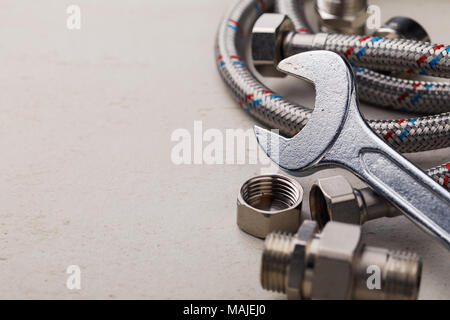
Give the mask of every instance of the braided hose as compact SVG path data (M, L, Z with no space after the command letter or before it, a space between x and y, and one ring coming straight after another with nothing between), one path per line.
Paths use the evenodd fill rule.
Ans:
M355 74L359 90L359 99L374 105L391 109L421 113L435 113L450 111L450 82L437 82L409 80L393 77L366 69L371 68L385 71L390 70L407 74L417 74L449 77L450 73L448 69L450 48L441 44L433 45L429 43L403 39L393 39L378 37L331 34L317 34L314 41L314 49L330 50L345 56L354 67ZM291 35L284 53L289 56L307 50L311 51L312 47L305 47L305 39L310 39L311 35L303 35L308 32L306 28L302 28L303 32Z
M391 77L363 68L354 68L357 81L360 100L368 102L373 105L389 109L426 114L434 114L448 111L450 108L450 83L442 82L415 81ZM380 88L383 88L383 93L380 95Z
M266 9L270 9L274 5L274 0L244 0L236 2L220 25L216 40L216 53L218 68L223 79L232 91L241 107L265 125L272 128L278 128L283 135L293 136L306 124L311 114L311 110L297 104L292 103L284 99L259 82L245 65L245 59L246 37L256 20ZM450 146L450 113L432 116L411 119L391 120L367 120L368 123L374 131L400 152L411 152L429 150ZM297 26L307 31L308 27L304 19L300 5L282 6L278 4L278 9L284 8L299 9L296 14Z
M396 71L421 74L425 75L441 77L450 77L450 61L449 56L450 50L450 46L441 45L406 39L395 39L355 35L337 34L328 34L326 38L324 49L336 52L346 56L351 64L377 70L386 71Z
M433 168L427 170L426 173L431 176L434 180L447 189L450 190L450 182L449 184L450 176L450 163L449 163Z

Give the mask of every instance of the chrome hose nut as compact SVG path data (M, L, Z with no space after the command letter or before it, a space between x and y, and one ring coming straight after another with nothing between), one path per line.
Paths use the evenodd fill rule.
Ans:
M280 233L272 233L266 237L262 259L261 270L261 284L264 289L274 291L286 293L289 299L416 299L418 295L420 284L422 265L420 258L416 254L405 252L396 252L364 245L361 240L361 226L332 222L328 223L321 234L316 233L317 225L315 221L305 221L295 235ZM379 287L368 286L368 278L372 274L367 271L375 268L379 270Z
M293 23L285 14L265 13L256 22L252 30L252 38L251 42L253 62L257 70L264 76L273 76L282 77L286 75L276 70L276 67L283 57L282 48L284 37L288 32L296 30Z
M342 176L336 176L327 178L319 179L312 186L309 198L311 216L318 224L320 230L330 221L334 221L360 225L367 221L383 217L394 217L402 214L401 212L391 205L385 199L381 197L369 188L359 189L354 189L348 181Z
M374 36L380 36L390 38L401 38L429 42L430 38L428 34L424 28L420 24L411 18L398 16L390 19L383 25L375 31Z
M240 229L258 238L264 238L270 233L274 231L283 231L292 233L296 231L300 224L301 208L303 197L303 190L300 184L294 180L284 176L283 175L262 175L251 178L243 184L239 192L237 200L237 223Z
M316 0L315 9L319 16L320 28L322 32L334 32L348 34L363 34L365 29L365 23L367 19L367 0Z

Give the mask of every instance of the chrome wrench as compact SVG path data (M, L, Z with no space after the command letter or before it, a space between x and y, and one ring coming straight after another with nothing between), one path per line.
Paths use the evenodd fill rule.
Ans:
M307 168L320 164L341 166L353 172L388 200L416 224L438 240L449 250L450 246L450 194L430 177L379 138L366 123L359 111L359 106L353 73L347 62L337 54L327 51L310 51L292 56L280 62L277 68L281 71L299 78L312 81L315 86L316 94L315 107L307 124L298 134L289 139L255 125L255 134L259 143L269 157L282 168L295 175Z

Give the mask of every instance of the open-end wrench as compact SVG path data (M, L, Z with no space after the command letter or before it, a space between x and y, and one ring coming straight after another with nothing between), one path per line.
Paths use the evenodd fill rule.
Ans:
M295 175L305 169L320 164L340 166L349 169L382 195L420 227L440 241L449 251L450 245L450 194L430 177L379 138L366 123L360 113L353 73L347 62L337 54L327 51L310 51L292 56L280 62L277 68L281 71L299 78L312 81L315 86L316 94L315 107L307 124L298 134L289 139L255 125L255 133L259 143L270 158L282 168Z

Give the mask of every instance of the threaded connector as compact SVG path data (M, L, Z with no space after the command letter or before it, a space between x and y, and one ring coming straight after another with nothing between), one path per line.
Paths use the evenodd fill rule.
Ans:
M402 214L385 199L377 194L369 188L357 189L353 188L349 182L342 176L331 177L319 179L313 184L310 194L310 209L312 219L318 222L319 228L323 228L328 221L334 221L355 224L362 224L370 220L385 217L394 217Z
M293 251L295 245L291 234L275 232L270 234L266 237L262 259L261 268L261 284L264 289L277 292L286 293L286 284L288 268Z
M337 32L349 34L360 34L364 33L365 22L367 18L367 0L317 0L315 7L319 16L320 28L322 32Z
M247 180L242 186L239 192L237 200L237 225L244 231L252 235L260 238L264 238L273 231L282 230L288 232L296 232L300 224L301 209L303 197L303 190L300 184L295 180L285 176L276 174L268 174L253 177Z
M288 294L288 298L294 297L304 299L417 299L420 284L422 265L420 258L414 253L399 251L390 251L385 249L366 246L361 243L361 234L359 226L334 222L327 223L321 234L311 232L311 225L317 225L312 221L306 221L295 235L277 232L270 234L266 237L261 267L261 284L264 289Z
M385 287L386 295L394 299L417 299L421 280L422 263L418 255L410 252L396 251L390 253L387 261L385 271L386 269Z
M395 299L410 300L417 299L420 285L422 267L422 263L418 255L414 253L402 251L391 251L384 249L366 246L359 256L355 271L357 275L355 279L354 294L355 299ZM379 279L375 278L377 272L379 272Z

